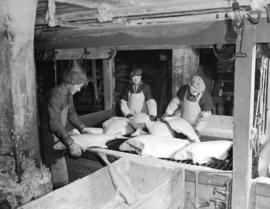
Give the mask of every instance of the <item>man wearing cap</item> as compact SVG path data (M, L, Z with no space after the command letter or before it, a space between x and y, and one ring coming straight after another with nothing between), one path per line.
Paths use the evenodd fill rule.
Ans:
M86 133L87 129L78 116L75 110L73 102L73 95L81 90L82 86L86 83L87 77L85 73L80 66L75 60L70 70L64 75L63 82L58 86L52 89L47 96L47 108L45 108L45 115L43 112L43 122L45 122L42 128L43 141L43 154L44 160L46 165L50 167L52 176L52 181L54 189L58 188L67 184L68 184L68 175L66 162L64 154L65 154L65 151L55 150L54 146L56 142L61 141L67 148L69 154L74 157L79 157L82 153L81 147L70 137L66 129L67 119L73 125L82 133Z
M188 122L199 132L203 127L201 122L204 118L208 118L212 115L213 103L212 98L209 93L205 91L205 84L203 80L200 76L194 75L189 84L181 87L177 92L177 96L172 99L169 104L163 116L164 117L170 116L179 113L180 109L180 116Z
M146 84L142 82L142 70L140 69L136 69L131 72L130 76L131 82L120 97L120 107L122 112L124 116L128 118L133 116L133 115L137 113L142 112L149 114L150 118L150 120L154 121L157 120L157 105L155 100L152 95L149 85Z

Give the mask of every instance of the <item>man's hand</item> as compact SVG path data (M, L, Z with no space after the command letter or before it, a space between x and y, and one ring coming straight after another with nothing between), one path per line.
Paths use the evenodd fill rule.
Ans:
M68 148L68 153L73 157L78 157L82 155L82 150L80 146L81 145L76 144L78 143L75 143L71 144Z
M132 114L128 114L127 113L126 118L129 118L133 116Z
M153 115L151 115L149 116L151 121L157 121L157 117Z

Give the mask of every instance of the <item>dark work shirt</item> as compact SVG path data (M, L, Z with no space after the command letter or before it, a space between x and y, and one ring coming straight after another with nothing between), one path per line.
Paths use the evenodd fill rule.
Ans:
M124 91L120 98L121 99L127 101L128 101L129 93L139 93L143 92L143 93L145 97L145 101L147 101L151 99L153 99L153 98L150 87L148 84L142 83L138 86L137 90L135 91L132 84L130 83L126 89Z
M201 106L201 111L212 111L213 109L213 101L211 95L207 92L205 91L201 94L203 94L200 99L199 102L200 108ZM188 85L184 85L178 90L177 95L177 96L182 103L184 101L185 93L187 97L187 100L192 101L196 101L197 99L197 97L192 95L190 92L189 87Z
M73 141L66 131L66 127L62 125L61 118L61 113L63 109L67 106L69 106L68 114L67 118L72 124L73 125L81 131L85 126L81 121L78 116L75 110L73 102L73 96L69 93L64 85L59 85L61 86L56 87L51 91L49 95L48 106L47 105L49 116L49 130L59 138L64 144L69 145L73 143Z

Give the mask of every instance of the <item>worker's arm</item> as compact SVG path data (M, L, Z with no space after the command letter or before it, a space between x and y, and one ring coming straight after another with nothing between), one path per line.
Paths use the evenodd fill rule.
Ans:
M167 107L164 115L162 116L168 116L173 115L176 111L177 110L181 110L182 106L186 91L188 86L184 85L186 86L183 86L177 91L177 95L176 96L172 98Z
M49 127L50 131L54 134L67 146L69 146L73 144L74 142L74 140L70 137L62 123L61 118L61 113L64 107L63 100L64 100L63 95L57 94L53 94L50 98L47 105L49 117Z
M157 115L157 104L154 98L153 98L151 90L149 85L145 84L144 85L143 91L145 98L146 103L148 110L148 114L153 117L156 117Z
M167 107L164 115L167 116L173 115L174 113L178 108L181 102L180 101L178 97L176 96L172 98Z
M213 102L212 98L208 92L204 92L202 98L200 99L199 104L201 108L201 110L197 124L195 126L195 130L199 133L206 127L212 114L213 106Z
M122 99L121 101L120 99L120 108L122 112L125 117L132 114L131 113L129 106L128 108L128 106L127 101Z
M128 99L129 91L129 87L125 89L120 98L120 108L122 112L125 117L132 114L130 108L128 106Z
M70 107L68 115L68 119L72 124L74 126L82 133L84 128L85 128L85 126L79 117L75 109L72 96L70 96Z

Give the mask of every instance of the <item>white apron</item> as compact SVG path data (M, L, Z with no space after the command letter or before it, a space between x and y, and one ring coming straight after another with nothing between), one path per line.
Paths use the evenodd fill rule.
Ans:
M129 93L128 106L131 112L131 114L132 114L141 113L139 112L147 113L147 109L145 101L145 97L143 91L139 92L141 93Z
M201 92L196 101L191 101L187 100L186 96L186 92L185 94L183 103L183 107L182 118L184 119L193 126L196 124L199 117L199 115L201 111L200 104L199 106L199 101L202 95L202 93Z

